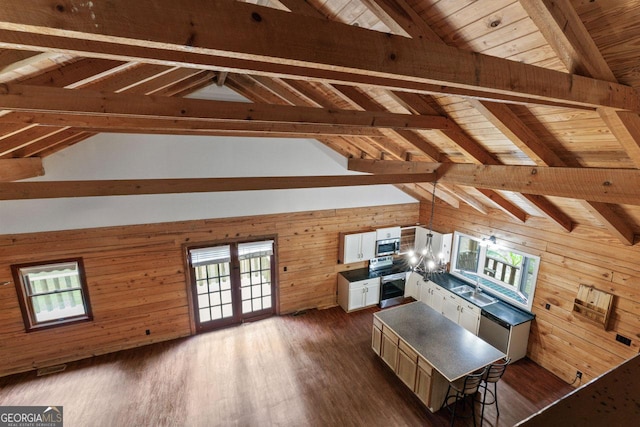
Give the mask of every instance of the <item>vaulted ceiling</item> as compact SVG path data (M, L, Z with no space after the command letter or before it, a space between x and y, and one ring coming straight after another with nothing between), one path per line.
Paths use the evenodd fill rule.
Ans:
M498 210L522 223L532 216L548 218L550 226L570 231L579 223L604 228L623 244L634 245L640 234L640 49L640 7L635 0L263 0L256 2L176 0L96 1L0 0L0 200L58 197L379 184L393 184L420 200L430 200L435 180L437 198L455 207L465 204L486 215ZM339 177L199 179L60 182L27 182L19 180L44 174L41 159L101 132L203 135L313 137L349 159L349 169L370 174ZM254 102L240 103L183 98L209 85L226 86Z

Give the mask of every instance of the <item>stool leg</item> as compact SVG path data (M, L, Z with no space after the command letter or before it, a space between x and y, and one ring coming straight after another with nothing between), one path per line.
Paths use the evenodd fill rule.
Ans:
M496 408L497 416L499 416L499 410L497 394L497 382L494 382L494 397Z
M481 407L481 411L480 426L482 427L484 418L484 411L485 407L487 390L488 385L489 384L485 383L481 386L483 389L483 393Z
M476 423L475 408L475 404L473 395L470 395L471 408L473 423L474 427L476 427Z

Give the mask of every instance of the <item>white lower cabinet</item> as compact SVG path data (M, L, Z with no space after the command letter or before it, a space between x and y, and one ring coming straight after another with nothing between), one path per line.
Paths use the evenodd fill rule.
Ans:
M476 335L478 335L481 313L481 308L467 301L463 298L457 295L429 280L424 280L420 274L413 272L408 275L405 287L405 297L411 297L426 304L435 310Z
M481 316L481 308L475 305L463 300L460 306L460 310L459 315L458 324L474 334L474 335L478 335L479 327Z
M478 334L481 314L481 308L469 302L455 294L439 286L432 282L429 282L431 291L431 300L428 305L462 327L476 335Z
M431 301L428 305L439 313L443 312L444 303L447 297L451 293L447 290L439 286L432 282L431 288L432 290Z
M338 303L347 312L375 305L380 302L380 278L376 278L350 282L343 276L338 274Z
M456 323L459 321L460 299L457 295L447 291L447 295L445 295L442 308L442 314L449 319Z
M434 285L433 282L428 281L424 280L420 274L413 272L408 274L405 286L405 297L412 297L416 300L424 302L426 304L431 306L431 301L433 292L432 285Z

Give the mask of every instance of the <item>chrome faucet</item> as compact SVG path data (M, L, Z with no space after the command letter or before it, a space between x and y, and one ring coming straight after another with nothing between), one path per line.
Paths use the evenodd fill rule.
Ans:
M482 292L482 289L479 282L479 275L476 275L476 281L475 286L474 295L476 295Z

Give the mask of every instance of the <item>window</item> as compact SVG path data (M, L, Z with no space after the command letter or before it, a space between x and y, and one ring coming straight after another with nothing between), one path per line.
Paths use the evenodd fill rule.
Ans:
M11 266L26 329L30 331L82 321L87 321L92 319L82 259L75 259L16 265Z
M451 264L451 273L472 282L476 282L484 289L517 306L530 310L532 306L539 263L539 257L508 248L493 244L486 244L480 239L455 231Z

